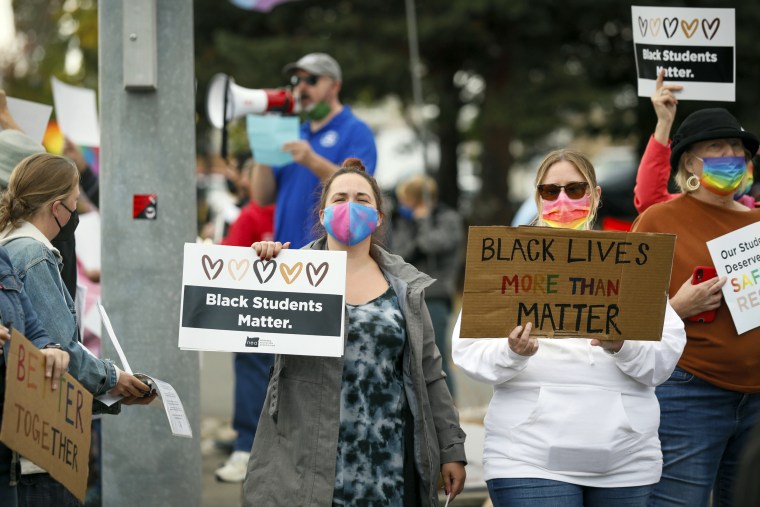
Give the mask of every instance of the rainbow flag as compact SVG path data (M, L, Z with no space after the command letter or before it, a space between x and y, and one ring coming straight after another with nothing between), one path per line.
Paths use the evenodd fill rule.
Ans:
M51 120L48 125L43 138L42 144L49 153L59 155L63 153L64 143L64 136L55 120ZM99 147L89 147L80 145L78 147L82 154L86 162L95 174L99 174Z

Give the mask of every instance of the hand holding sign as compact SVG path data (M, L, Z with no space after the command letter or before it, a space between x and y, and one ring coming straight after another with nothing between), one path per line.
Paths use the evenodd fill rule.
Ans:
M538 350L538 343L537 338L529 336L532 328L532 323L528 322L525 326L518 326L510 333L508 341L510 349L516 354L527 357L535 355Z
M661 69L657 77L655 84L655 92L651 99L657 118L657 123L654 134L654 138L661 144L667 146L670 138L670 134L675 118L678 101L675 94L683 89L683 86L675 84L664 84L665 70Z

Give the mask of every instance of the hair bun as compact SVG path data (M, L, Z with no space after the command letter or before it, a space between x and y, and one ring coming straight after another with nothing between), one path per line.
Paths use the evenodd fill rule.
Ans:
M341 165L341 168L349 168L358 170L366 172L366 169L362 162L359 158L352 157L345 159Z

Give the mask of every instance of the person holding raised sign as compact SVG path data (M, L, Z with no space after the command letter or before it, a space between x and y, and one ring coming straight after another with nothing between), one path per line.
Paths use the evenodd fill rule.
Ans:
M69 354L61 349L59 344L53 341L43 327L23 288L22 284L14 272L6 249L0 246L0 322L0 344L5 344L10 339L9 326L28 338L35 346L39 347L45 358L45 376L51 379L51 390L57 390L61 376L68 368ZM15 465L12 461L12 451L0 442L0 506L15 506L17 502L17 488L11 485L12 470ZM0 415L4 410L4 404L7 366L4 352L0 357Z
M531 322L510 331L507 339L460 339L461 313L452 338L453 359L470 377L495 387L485 420L484 468L491 499L495 507L575 506L596 507L644 507L654 484L660 477L662 455L657 434L659 410L654 388L671 374L685 343L683 324L668 304L661 341L603 341L585 338L550 339L533 336ZM601 192L592 164L583 154L568 150L556 150L545 156L536 176L537 225L557 228L590 229L600 201Z
M686 324L687 343L683 354L671 378L656 389L662 412L659 432L664 458L663 475L653 494L652 505L708 505L712 494L712 505L730 505L738 461L760 412L760 327L738 334L727 305L721 305L721 290L726 281L725 277L715 277L696 284L698 275L714 268L706 242L760 221L760 209L751 209L737 202L734 197L745 179L748 154L757 153L760 141L755 134L745 131L734 117L725 109L704 109L687 116L673 138L670 167L683 194L669 201L653 205L638 217L633 226L633 231L677 234L670 288L670 303ZM725 262L731 262L729 253Z
M277 355L253 448L244 487L244 505L329 505L438 506L437 482L442 475L445 492L453 499L463 488L465 476L464 435L446 383L430 317L424 301L424 290L434 280L375 244L372 234L382 222L382 195L375 180L367 174L359 158L343 161L342 168L324 183L319 206L319 221L328 234L303 248L347 252L345 350L342 358ZM259 242L252 245L261 259L269 260L290 243Z
M151 390L134 376L117 368L110 360L97 359L80 345L74 304L62 280L60 272L61 256L50 242L63 228L77 220L76 207L79 194L79 174L75 164L63 157L42 153L26 157L13 169L8 184L8 188L0 197L0 242L8 251L16 275L23 283L24 288L45 329L70 355L69 371L89 391L97 396L107 393L123 397L121 404L146 404L153 400L154 396L143 396ZM74 497L40 468L22 460L22 474L32 469L19 492L22 498L27 494L34 494L37 499L44 497L48 505L66 505L70 502L77 503Z
M638 213L643 213L648 207L659 202L667 201L681 195L668 193L668 182L671 172L670 167L671 145L669 136L674 122L678 103L677 94L683 89L682 85L669 84L664 82L665 70L661 69L655 84L656 90L651 99L657 118L657 122L654 132L647 145L638 169L636 183L634 190L634 203ZM754 181L754 165L751 158L756 154L747 152L747 171L746 176L734 195L735 200L749 208L755 208L755 199L749 194Z

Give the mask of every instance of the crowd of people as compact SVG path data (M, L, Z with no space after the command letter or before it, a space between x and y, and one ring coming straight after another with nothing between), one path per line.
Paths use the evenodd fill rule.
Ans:
M223 169L201 186L211 213L201 220L200 235L220 244L251 248L261 260L270 260L289 247L346 252L345 332L343 357L255 354L235 354L233 427L237 434L229 458L215 473L218 480L243 485L243 505L366 505L415 506L438 505L440 488L450 502L463 491L466 475L465 437L455 404L454 369L494 388L485 419L484 471L493 506L745 506L760 503L756 476L760 459L760 327L738 334L721 292L725 276L696 283L694 270L714 265L705 243L760 220L752 190L760 139L723 108L702 109L684 118L673 135L680 87L666 83L661 72L651 99L658 121L640 164L634 200L639 214L632 231L675 234L676 243L660 341L604 341L587 337L552 339L539 336L529 322L489 339L459 338L462 315L452 320L463 262L464 225L460 214L439 202L436 181L427 174L402 180L392 195L384 195L373 177L378 154L372 132L340 99L342 72L337 60L324 53L310 53L283 68L304 111L299 137L284 145L293 162L274 167L258 163L254 152L215 162ZM0 91L0 342L7 343L10 327L23 333L43 352L53 390L65 370L94 395L117 394L121 404L147 404L153 400L149 387L112 363L83 350L75 307L77 268L74 234L80 210L98 203L98 179L70 143L63 156L52 155L22 133L9 114ZM546 154L535 175L536 227L590 230L604 194L588 156L574 150L559 149ZM0 443L0 505L80 505L77 499L44 471ZM118 413L119 408L96 403L93 410ZM5 391L5 355L0 360L0 383ZM672 177L679 193L667 191Z

